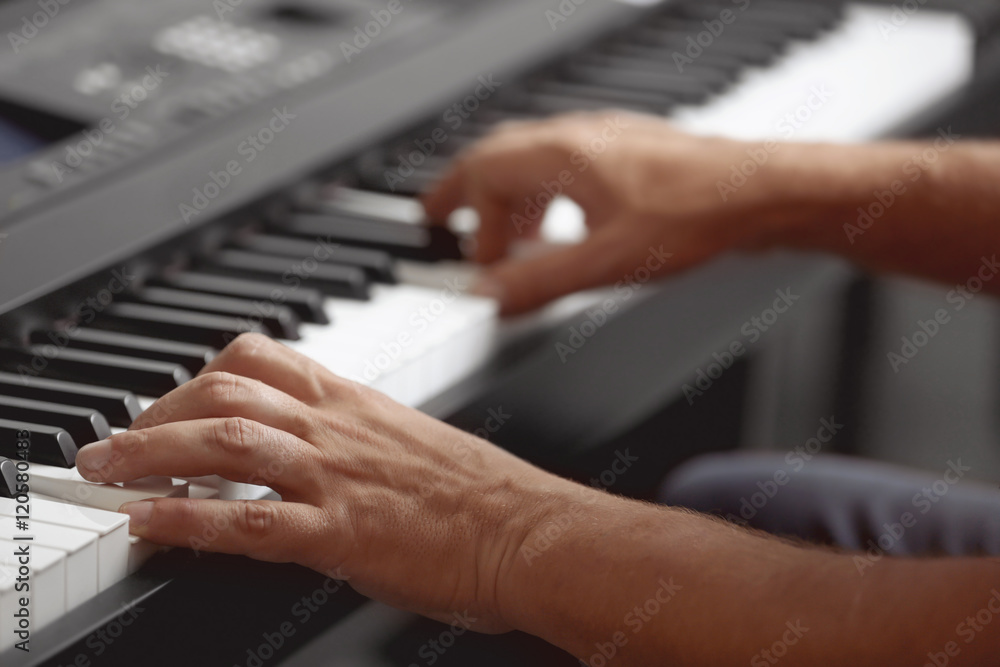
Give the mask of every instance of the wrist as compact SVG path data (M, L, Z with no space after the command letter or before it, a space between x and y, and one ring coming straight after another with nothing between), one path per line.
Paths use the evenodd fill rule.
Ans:
M901 170L915 150L913 145L901 143L859 145L780 143L763 184L761 234L748 246L758 249L790 248L795 250L841 252L848 239L843 226L858 219L859 211L870 206L879 192L891 189L894 181L901 178Z
M522 510L512 530L505 531L503 555L497 577L496 602L499 615L512 628L538 635L531 612L541 607L541 600L546 594L537 584L540 579L556 579L559 575L548 568L554 564L559 571L559 545L571 541L595 521L595 509L603 503L614 502L614 497L591 488L550 475L550 480L533 488L529 493L521 494Z

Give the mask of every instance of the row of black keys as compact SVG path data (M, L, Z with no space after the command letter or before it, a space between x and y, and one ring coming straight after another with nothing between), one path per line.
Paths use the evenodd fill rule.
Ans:
M265 234L241 235L199 264L199 269L151 279L142 289L110 304L88 325L74 329L71 335L61 331L35 331L26 348L0 347L0 395L0 456L15 457L16 434L24 429L31 433L31 461L66 467L73 466L77 447L110 436L110 426L128 427L140 410L136 394L157 397L167 393L195 375L217 352L240 333L255 332L291 340L297 340L299 323L329 324L322 302L327 295L366 300L371 282L395 283L394 262L396 258L424 261L461 258L457 237L444 230L349 214L313 213L297 215ZM317 260L298 287L283 282L283 278L307 257ZM321 244L330 254L314 252Z
M751 2L692 2L668 3L641 21L582 49L504 89L478 111L431 156L426 157L405 180L389 183L386 179L414 149L414 140L427 136L437 126L432 124L363 156L358 165L361 187L412 195L421 192L439 178L450 157L503 121L536 118L563 112L617 108L662 115L678 105L703 103L735 83L747 66L766 66L779 56L793 40L810 40L837 25L843 13L840 4L771 0L755 0ZM687 57L694 54L693 62L675 62L675 53ZM725 10L728 23L719 23ZM689 38L698 46L690 47Z

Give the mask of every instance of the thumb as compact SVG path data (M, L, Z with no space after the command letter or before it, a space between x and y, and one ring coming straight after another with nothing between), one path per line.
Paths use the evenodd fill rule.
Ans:
M537 308L559 297L581 290L609 284L621 278L623 270L623 252L625 244L620 231L615 230L611 224L601 228L582 243L562 247L527 258L505 260L485 272L472 290L473 293L494 298L500 301L502 315L514 315Z

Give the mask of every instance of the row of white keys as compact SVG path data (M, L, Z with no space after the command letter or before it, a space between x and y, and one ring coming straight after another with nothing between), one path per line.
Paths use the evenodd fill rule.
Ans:
M798 141L858 142L883 137L928 113L960 90L973 76L976 39L972 28L962 16L922 9L900 22L893 7L850 4L839 26L811 41L794 42L782 57L768 66L747 70L736 84L707 104L678 109L670 116L678 126L693 133L721 135L747 140L784 139ZM783 119L799 112L800 117L782 125Z
M329 326L302 325L302 340L289 343L290 347L310 357L338 375L376 388L404 404L416 406L479 365L493 348L493 326L497 317L497 306L491 300L463 295L464 283L442 282L433 286L406 284L373 286L370 301L354 301L330 298L326 304L333 324ZM451 276L449 269L443 265L439 268L442 276Z
M104 547L99 541L99 565L102 569L98 577L98 587L100 591L120 580L122 554L118 551L121 538L120 533L124 532L124 539L126 547L124 572L126 576L135 572L154 554L166 548L143 539L128 532L128 515L93 508L38 494L31 492L32 501L41 500L71 508L66 511L70 517L73 509L81 509L87 512L98 512L103 516L93 525L86 521L74 527L97 530L102 536L107 535L107 539L101 539L108 544ZM218 491L190 483L191 497L218 498ZM108 561L103 559L102 549L109 553ZM117 527L118 521L124 521L124 531Z
M19 640L15 633L20 627L20 618L14 616L21 609L20 600L27 597L29 602L28 611L31 631L43 628L66 612L66 559L63 552L38 545L30 544L29 581L23 581L20 558L17 554L25 543L4 537L0 537L0 626L0 651L10 648ZM29 586L28 590L23 589L25 583Z
M0 530L0 537L12 540L16 536L31 536L31 545L54 549L62 553L65 560L65 604L67 610L74 608L98 593L98 562L97 535L92 532L36 521L28 521L28 530L23 532L15 532L13 503L0 505L0 522L6 522L7 526Z
M95 583L97 592L105 590L128 574L129 537L128 528L128 515L30 495L29 504L30 518L28 522L31 527L41 524L63 527L71 531L82 531L92 534L96 540L97 567ZM0 498L0 517L18 518L17 504L14 500ZM41 543L37 537L36 543Z

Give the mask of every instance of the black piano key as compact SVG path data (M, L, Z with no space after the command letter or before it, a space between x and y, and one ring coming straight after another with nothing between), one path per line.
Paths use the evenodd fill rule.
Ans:
M261 333L271 336L271 331L264 326L235 317L209 314L135 303L113 303L90 325L95 328L152 337L159 337L222 349L242 333Z
M239 277L257 278L261 277L285 280L297 280L304 284L313 285L329 296L361 300L367 300L369 296L370 282L364 271L355 267L324 263L310 259L291 258L239 250L224 249L213 254L210 259L203 260L201 268Z
M219 295L251 299L265 305L271 303L290 307L303 321L317 324L329 324L330 321L324 309L324 295L318 290L301 286L293 288L278 281L249 280L195 272L182 272L148 280L147 285L166 287Z
M4 457L0 457L0 497L7 498L14 498L17 494L17 484L16 479L17 473L16 462L12 459Z
M701 54L694 63L683 62L679 65L674 59L674 54L678 53L678 49L667 47L659 47L646 44L639 44L629 41L609 40L595 49L596 53L605 55L618 56L640 59L683 73L693 66L708 67L727 72L733 75L746 69L747 64L739 58L729 54L716 51L706 51Z
M555 81L542 81L534 83L529 89L516 89L508 91L500 102L510 108L519 109L528 109L547 115L583 111L601 111L612 107L642 113L661 115L667 112L672 105L670 100L659 94L627 91L617 91L595 86L587 86L583 84L572 84Z
M725 28L724 32L714 37L712 44L703 48L710 49L717 43L731 43L764 45L776 53L780 53L791 40L790 36L778 27L762 23L737 22ZM664 34L664 38L670 41L668 35L683 36L685 45L689 44L688 37L695 37L701 32L705 31L704 23L697 23L671 18L662 18L649 21L644 27L648 30Z
M74 466L77 449L77 445L70 434L62 428L23 422L0 419L0 456L13 459L21 459L17 445L18 440L25 436L29 444L27 459L30 462L65 468Z
M463 256L458 237L444 227L419 225L344 213L301 213L293 215L287 223L275 227L276 232L309 238L327 238L353 246L381 250L398 259L431 262L450 260L461 260Z
M91 408L103 414L112 426L127 428L142 411L137 397L129 391L118 389L63 381L46 378L0 372L0 393L47 402L82 407Z
M413 172L402 180L394 179L390 181L386 176L398 168L398 162L393 163L390 157L387 161L361 167L358 174L361 186L377 192L395 195L403 195L411 197L417 197L426 192L441 179L442 173L439 169L414 168ZM407 257L397 255L401 260Z
M258 304L251 300L207 294L169 288L148 287L133 298L142 303L235 317L251 322L263 324L269 331L277 337L288 340L300 340L298 329L302 321L291 308L270 303Z
M180 365L159 361L66 348L61 349L50 346L32 346L26 349L0 348L0 369L12 373L36 373L43 377L72 382L94 383L126 390L142 395L157 397L165 394L192 378L190 373Z
M762 66L770 63L783 51L783 44L779 44L743 39L723 33L697 56L697 60L707 53L711 53L738 59L745 64ZM638 44L643 44L665 49L671 49L683 54L689 45L688 39L698 34L698 30L687 31L683 30L663 30L652 27L644 27L635 31L633 38Z
M96 329L78 328L71 335L63 334L67 347L156 360L179 364L185 367L192 375L196 374L217 355L218 349L207 346ZM42 332L34 332L31 337L32 343L41 344L48 342L50 334Z
M332 244L324 244L325 255L327 261L360 268L374 281L389 284L397 283L393 258L388 252L339 244L335 242ZM272 234L252 235L236 241L235 246L248 251L273 254L290 257L315 257L317 245L315 241Z
M766 25L780 30L790 37L797 39L812 39L821 32L835 26L841 15L837 7L817 3L785 2L757 3L747 11L738 13L733 24ZM699 3L682 3L671 8L675 16L701 21L719 19L722 8L716 5Z
M74 441L82 445L105 439L111 436L110 426L102 414L93 409L62 405L8 396L0 394L0 419L41 424L58 427L65 430L73 437Z
M609 88L655 92L684 103L691 104L700 102L723 88L725 84L707 83L669 71L625 71L614 68L606 68L583 65L572 65L565 71L566 79L577 82Z
M565 65L565 69L571 72L578 68L598 68L602 70L611 70L624 73L655 73L661 76L675 78L682 81L698 82L714 92L734 83L739 78L738 71L733 69L719 68L694 64L684 65L682 72L676 67L665 68L662 61L624 55L617 55L601 53L589 53Z

